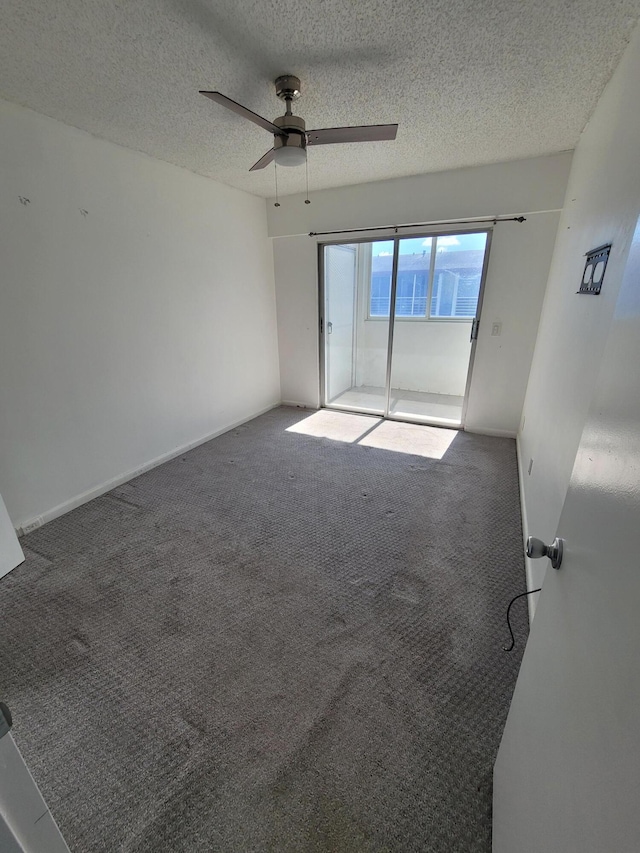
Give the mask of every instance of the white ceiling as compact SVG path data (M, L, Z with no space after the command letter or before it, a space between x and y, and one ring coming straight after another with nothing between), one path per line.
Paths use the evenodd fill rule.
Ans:
M216 89L270 119L284 112L271 83L277 75L290 72L302 78L303 96L294 110L306 120L308 129L342 125L399 122L397 141L318 147L309 152L310 187L315 189L538 155L573 148L640 15L640 0L360 0L70 0L3 0L0 34L0 95L106 139L262 196L273 196L273 167L251 174L247 169L273 144L270 134L199 95L198 89ZM277 170L281 194L304 190L304 168Z

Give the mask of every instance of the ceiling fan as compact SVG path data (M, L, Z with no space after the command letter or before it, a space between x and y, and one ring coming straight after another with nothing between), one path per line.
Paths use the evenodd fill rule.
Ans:
M262 127L274 135L274 146L251 167L250 171L264 168L273 161L280 166L297 166L306 162L307 152L307 145L318 145L357 142L395 140L398 126L394 124L328 128L306 131L305 120L292 114L291 104L301 96L301 84L298 77L291 75L282 75L275 80L276 96L285 102L286 108L285 114L271 122L217 91L200 91L201 94Z

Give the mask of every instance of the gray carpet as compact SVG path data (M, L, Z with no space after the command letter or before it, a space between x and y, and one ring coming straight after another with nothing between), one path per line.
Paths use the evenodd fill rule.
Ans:
M14 712L14 735L73 852L102 851L427 851L489 853L491 834L491 772L526 636L526 604L514 606L518 647L510 656L500 649L508 639L504 612L510 597L525 590L514 441L458 433L442 459L438 460L290 433L285 428L309 414L283 408L264 415L120 487L23 538L27 562L0 582L0 696Z

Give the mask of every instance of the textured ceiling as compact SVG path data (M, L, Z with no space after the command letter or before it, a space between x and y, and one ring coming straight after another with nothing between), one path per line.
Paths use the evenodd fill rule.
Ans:
M217 89L270 119L284 112L271 82L278 74L291 73L302 78L303 96L294 109L312 127L400 122L397 141L316 148L309 152L310 187L316 189L537 155L573 148L606 82L622 54L640 11L640 0L366 0L46 0L3 0L0 34L0 95L106 139L262 196L273 195L273 167L250 175L248 168L273 144L271 135L197 94L199 89ZM277 170L281 194L304 190L304 168Z

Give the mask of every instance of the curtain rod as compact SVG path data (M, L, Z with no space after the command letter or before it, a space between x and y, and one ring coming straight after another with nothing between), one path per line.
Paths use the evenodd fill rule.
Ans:
M448 220L417 223L402 225L380 226L375 227L346 229L320 232L309 232L308 236L326 236L331 235L393 230L397 235L398 229L415 228L439 225L456 225L482 223L490 223L494 224L511 221L521 223L526 221L526 217L522 216L514 217L504 217L499 216L460 220Z

